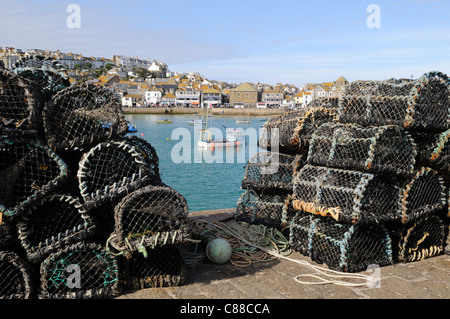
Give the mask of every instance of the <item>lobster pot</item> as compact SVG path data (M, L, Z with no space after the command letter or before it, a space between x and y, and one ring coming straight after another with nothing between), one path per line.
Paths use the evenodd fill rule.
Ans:
M137 252L133 252L129 258L124 258L123 263L123 268L125 284L126 288L137 289L171 287L179 286L185 283L186 279L186 252L184 246L179 244L167 245L161 246L148 250L147 256Z
M264 225L269 227L280 228L286 226L295 213L290 202L290 195L281 193L277 194L267 194L253 190L246 190L241 196L238 201L235 216L235 221L242 221L251 224Z
M19 257L15 252L4 251L0 251L0 299L29 299L33 297L33 291L34 287L30 269L26 262Z
M84 83L66 88L56 93L45 107L43 113L43 124L46 137L50 146L56 150L63 150L79 148L85 149L114 138L121 137L127 133L128 126L122 111L121 104L112 92L105 88L91 84Z
M337 97L324 97L320 98L316 98L309 103L308 102L307 108L309 109L321 107L323 108L332 109L335 111L337 111L339 107L339 98Z
M96 299L114 297L118 295L121 290L118 263L116 257L107 251L102 245L90 243L79 242L61 249L47 257L40 265L40 279L41 285L39 295L39 299Z
M37 202L43 197L55 191L64 185L67 180L68 171L67 166L56 153L55 153L47 146L36 140L14 139L5 139L0 141L0 213L10 219L19 216L23 210Z
M389 226L390 233L393 243L395 262L411 262L418 261L436 256L442 253L445 248L448 235L448 225L446 226L441 218L435 215L429 215L416 220L416 221L399 226Z
M14 134L17 131L29 130L31 129L35 130L39 128L40 112L40 102L36 91L26 79L7 70L0 69L0 126L4 126L2 133Z
M51 57L46 57L38 54L36 55L26 55L20 58L14 65L12 69L14 73L19 75L33 82L40 90L46 100L50 99L52 95L61 90L70 86L69 76L63 66L55 59Z
M26 251L28 260L33 263L41 262L51 253L63 247L83 240L93 235L95 231L95 227L88 213L77 198L65 195L52 195L44 198L32 208L23 215L21 220L17 223L19 238L23 247Z
M381 176L357 171L337 169L317 166L306 165L294 179L293 206L296 210L304 211L315 215L330 216L338 222L351 223L361 220L373 222L380 222L397 218L400 195L401 182L394 176Z
M450 93L449 86L450 82L446 75L438 72L428 72L417 80L404 82L395 80L381 81L357 81L349 85L339 102L338 121L344 123L354 123L366 126L371 125L395 125L412 130L426 130L441 131L450 128L449 97Z
M242 181L242 189L280 189L292 192L293 186L292 178L294 173L298 171L304 164L306 160L306 156L302 154L294 156L286 154L271 152L264 153L258 153L248 162L246 166L244 179Z
M409 223L425 216L439 214L447 205L447 193L443 179L438 173L430 168L422 167L421 169L416 171L414 176L410 179L406 181L402 187L400 203L399 220L403 223Z
M3 220L0 224L0 251L8 250L11 246L17 242L18 242L16 223L7 222Z
M291 111L279 116L274 117L268 120L262 127L259 139L259 146L260 148L268 151L277 152L288 154L296 154L300 153L298 146L291 144L291 138L297 125L299 120L305 111L302 110L300 111Z
M422 165L427 166L436 170L448 181L450 178L450 128L449 130L439 133L418 132L413 135L418 147L418 160Z
M128 136L124 138L124 139L128 145L134 146L137 152L141 153L142 156L149 170L148 175L150 177L152 185L159 184L163 184L160 176L159 165L159 159L156 151L150 143L143 139L136 136Z
M387 229L381 224L372 223L368 224L357 223L353 224L339 223L330 218L299 212L294 218L291 223L289 240L292 248L306 256L310 257L313 261L327 265L331 269L339 271L352 273L366 270L371 265L385 266L393 263L392 252L392 244Z
M322 107L318 107L309 109L304 115L300 117L296 127L291 138L291 144L297 147L303 151L308 151L310 141L314 133L322 124L327 123L334 122L336 117L335 110Z
M152 249L158 246L171 245L182 243L190 236L188 224L188 215L189 213L187 203L184 197L174 190L166 186L147 186L137 190L123 198L121 202L115 206L115 230L111 242L112 246L119 251L126 251L130 252L137 251L145 252L147 248Z
M364 127L352 124L324 123L313 135L310 144L308 155L307 163L313 165L378 173L394 174L404 176L410 176L413 174L417 151L413 140L409 133L397 126Z
M136 189L149 183L149 169L140 152L124 141L111 141L109 142L101 143L97 145L84 155L80 162L77 174L79 185L81 195L88 206L97 206L119 200L124 196Z

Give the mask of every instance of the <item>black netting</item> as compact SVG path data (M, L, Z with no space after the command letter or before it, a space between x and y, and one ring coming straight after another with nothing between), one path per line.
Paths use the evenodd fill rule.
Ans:
M39 130L40 126L40 118L41 106L40 99L34 87L26 79L7 70L0 69L0 133L9 135L12 134L16 134L21 131Z
M12 69L14 73L19 75L33 82L39 89L45 100L49 100L53 94L70 86L69 77L67 71L56 59L36 54L37 55L26 55L20 58L14 65Z
M0 179L2 182L0 186L0 213L11 218L21 214L22 211L44 196L49 194L63 185L66 181L68 172L66 164L47 146L36 140L14 139L5 139L0 141Z
M246 165L244 180L242 180L242 188L247 189L263 189L267 190L274 189L281 189L289 191L292 191L293 187L293 183L292 178L295 172L299 171L304 165L306 161L306 157L305 154L291 155L273 152L257 153Z
M77 299L100 298L107 298L117 296L121 289L118 262L115 256L107 251L102 245L81 242L76 244L65 247L47 257L41 264L40 272L41 276L40 280L41 284L39 295L40 299Z
M445 248L448 235L448 227L440 217L435 215L420 218L412 222L402 225L389 226L390 234L393 242L394 258L396 262L411 262L418 261L441 254Z
M329 109L333 109L336 113L339 107L339 98L337 97L319 97L321 98L316 98L309 103L308 102L307 109L319 108L320 107Z
M101 143L92 148L88 153L84 155L79 165L78 173L77 173L81 195L85 201L97 205L119 199L123 196L144 185L149 183L149 168L142 156L142 154L124 140L122 141L114 141Z
M120 251L140 251L147 255L147 248L152 249L158 246L171 245L182 243L190 236L190 231L188 225L188 207L185 198L177 192L169 187L165 186L147 186L137 190L123 198L121 202L115 207L115 231L112 237L111 243L114 248Z
M105 141L112 138L120 137L126 134L128 126L122 111L121 104L112 92L106 88L86 83L67 88L60 91L53 96L50 103L47 103L43 113L43 120L46 137L50 146L56 149L61 149L86 148Z
M307 162L312 165L324 166L338 168L381 173L394 174L404 176L409 176L413 174L417 151L413 140L409 133L396 126L364 127L352 124L326 123L319 127L314 133L310 143Z
M281 228L289 224L290 219L295 215L295 210L293 209L290 200L292 195L284 193L269 193L267 194L250 189L249 189L239 198L235 215L235 221L241 221L253 224L263 225L276 228Z
M33 282L30 268L28 266L25 261L20 258L15 252L1 251L0 254L0 299L28 299L33 297Z
M310 141L314 133L322 124L326 123L335 122L336 118L336 112L332 109L321 107L317 107L315 108L310 108L305 114L300 117L296 127L291 137L291 145L295 146L304 151L308 151Z
M438 72L428 72L416 81L409 81L390 80L384 81L355 81L349 85L339 102L338 120L343 123L356 123L362 125L397 125L404 128L415 130L447 130L450 126L450 92L449 88L450 82L447 76Z
M307 213L300 213L296 215L291 223L290 236L289 240L293 249L309 257L314 261L325 264L331 269L352 273L366 270L371 265L383 266L393 264L391 239L386 228L379 223L365 224L357 223L353 224L339 223L330 218L312 215Z
M123 260L125 286L134 289L150 288L171 287L178 286L184 284L186 280L186 250L183 245L165 245L148 250L148 255L147 257L137 252L133 252L130 257Z
M292 144L291 139L298 124L300 118L304 115L305 111L301 110L299 111L291 111L279 116L269 119L262 127L261 134L259 138L259 147L264 150L289 154L297 154L301 152L297 144Z
M83 207L79 200L75 197L63 195L51 195L42 199L40 203L37 203L24 214L18 224L18 232L21 243L26 251L29 262L40 262L44 259L51 253L64 246L81 241L93 235L95 230L95 226L89 214Z
M128 136L124 139L128 145L134 146L137 151L141 154L146 164L149 171L148 174L150 180L152 184L161 184L162 182L160 175L159 166L159 159L155 149L150 143L143 139L135 136Z

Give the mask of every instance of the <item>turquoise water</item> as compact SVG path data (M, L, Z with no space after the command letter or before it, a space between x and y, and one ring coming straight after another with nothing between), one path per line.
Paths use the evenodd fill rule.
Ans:
M251 124L236 124L237 116L216 116L208 118L208 126L214 134L214 138L225 138L226 127L233 128L243 131L248 137L246 145L235 148L218 148L214 150L202 150L196 144L201 135L201 129L187 123L195 117L188 115L167 115L163 117L172 120L172 124L158 124L154 121L161 119L162 115L143 115L126 115L127 120L137 125L138 133L131 133L146 140L155 148L159 158L159 166L161 177L164 183L177 191L186 198L190 211L210 210L236 207L237 201L242 193L241 182L245 174L245 165L259 150L257 146L257 139L260 133L260 129L264 122L263 118L251 117Z

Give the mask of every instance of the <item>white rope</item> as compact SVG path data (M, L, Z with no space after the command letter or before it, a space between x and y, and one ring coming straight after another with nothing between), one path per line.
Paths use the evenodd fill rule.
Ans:
M312 268L318 273L316 274L305 274L297 275L294 279L296 282L307 285L315 285L332 284L349 287L374 286L380 282L374 277L369 275L357 274L344 274L341 272L313 265L307 262L296 259L293 259L268 249L255 245L247 240L230 227L205 220L201 220L201 221L219 228L224 231L237 238L248 245L261 250L277 258L283 259L304 266ZM316 281L303 281L298 279L301 277L308 277L318 280ZM364 282L353 282L343 281L343 279L359 280Z

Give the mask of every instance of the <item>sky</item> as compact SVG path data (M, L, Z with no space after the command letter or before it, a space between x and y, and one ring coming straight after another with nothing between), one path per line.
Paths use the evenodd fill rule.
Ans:
M312 1L290 0L223 0L219 1L195 0L131 0L127 1L111 0L40 0L0 0L0 46L19 48L23 50L36 48L78 53L88 56L101 56L110 58L114 55L137 56L142 59L154 59L167 63L171 71L181 72L196 72L211 80L224 81L232 83L259 82L274 85L280 83L300 86L306 83L331 82L343 75L348 81L363 80L382 80L392 78L417 78L428 71L439 71L450 75L450 0L369 0ZM67 22L74 12L66 10L70 4L76 4L80 10L79 28L70 28ZM370 10L372 4L376 5L376 11Z

